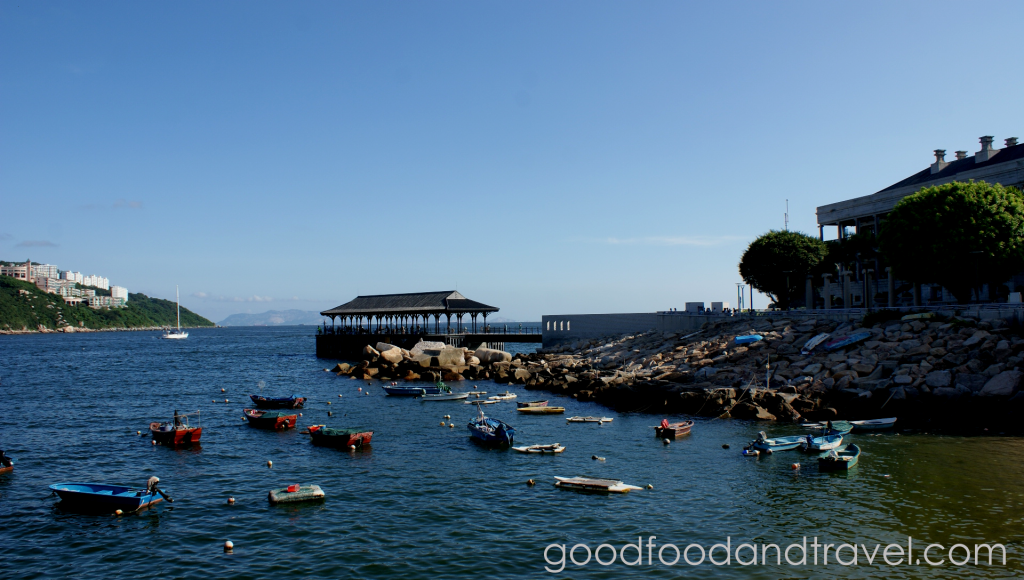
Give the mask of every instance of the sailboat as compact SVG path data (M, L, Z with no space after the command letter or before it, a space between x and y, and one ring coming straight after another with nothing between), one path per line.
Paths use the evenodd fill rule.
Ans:
M188 337L188 333L181 330L180 321L180 297L177 285L176 288L177 318L177 330L167 330L161 337L165 339L185 339Z

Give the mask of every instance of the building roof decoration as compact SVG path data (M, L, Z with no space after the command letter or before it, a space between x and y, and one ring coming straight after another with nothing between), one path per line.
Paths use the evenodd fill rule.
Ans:
M941 170L933 173L929 167L903 180L883 189L879 193L912 185L919 184L940 180L948 180L960 173L983 168L997 164L1020 159L1024 159L1024 143L1004 148L1000 150L988 160L977 162L974 156L967 157L947 162Z
M349 302L328 310L322 311L320 315L329 316L407 314L439 314L482 313L498 312L499 308L468 299L456 291L442 291L436 292L359 296Z

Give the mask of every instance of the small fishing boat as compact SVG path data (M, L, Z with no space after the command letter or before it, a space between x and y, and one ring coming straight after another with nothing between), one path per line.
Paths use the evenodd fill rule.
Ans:
M262 411L254 409L244 409L243 412L251 427L276 430L283 429L294 428L297 420L297 414L289 414L279 411Z
M484 391L474 390L472 391L468 391L467 394L474 395L478 396L483 394L487 394L487 391Z
M251 394L250 397L256 407L260 409L298 409L303 407L306 400L305 398L294 395L284 398L272 398Z
M809 452L820 452L834 449L840 446L843 440L843 435L828 435L821 437L813 437L811 434L806 436L800 446L802 450Z
M180 414L175 410L173 419L171 423L151 422L150 427L152 440L161 445L170 446L185 446L199 443L202 432L200 420L200 410L194 413ZM194 427L189 425L189 416L194 416L198 424Z
M339 429L329 428L324 425L315 425L308 428L311 438L311 442L316 445L340 448L348 448L352 446L359 448L370 444L374 432L359 428L345 429Z
M694 424L692 420L674 423L669 423L667 419L662 421L661 425L655 427L655 435L660 438L673 438L688 435L691 431Z
M801 349L801 355L810 355L816 348L829 339L831 335L828 333L821 333L808 340Z
M270 504L291 503L307 501L322 500L326 497L319 485L313 485L303 486L295 484L287 487L271 490L268 495L268 500Z
M870 420L850 421L853 431L859 432L866 431L872 431L892 429L898 418L892 417L894 418L887 418Z
M558 443L554 444L513 447L512 449L521 453L546 454L553 454L562 453L566 448Z
M827 454L818 459L819 471L841 471L848 470L856 465L858 461L861 450L856 444L851 444L842 450L832 450Z
M154 485L143 488L93 483L58 483L49 485L49 489L60 497L63 503L80 508L88 508L98 510L112 510L135 511L159 502L166 496Z
M490 405L499 403L501 401L491 400L482 400L478 401L474 400L475 401L465 401L464 404L471 405L475 404L480 405Z
M431 387L413 386L382 386L388 395L395 396L422 396L426 394L438 394L442 391L435 386Z
M632 490L639 490L643 488L627 484L618 480L581 477L566 478L555 476L556 481L555 486L560 488L580 491L602 493L626 493Z
M545 406L541 407L518 407L517 411L524 414L538 415L545 414L561 414L565 412L565 408L558 406Z
M537 401L521 402L517 402L517 407L521 408L528 407L544 407L548 406L548 400L539 400Z
M825 343L823 347L825 351L830 352L853 345L866 340L872 336L872 333L867 332L858 333L839 337L829 342Z
M821 430L825 435L847 435L853 430L853 426L851 422L845 421L833 421L831 422L805 423L801 425L802 427Z
M608 422L612 422L614 418L601 417L585 416L574 416L566 419L567 422L580 422L584 423L589 422L603 423Z
M486 444L504 446L511 446L514 442L515 429L502 421L485 416L481 408L478 407L478 417L467 424L472 437Z
M800 444L806 441L806 436L790 436L773 438L769 438L762 430L751 444L751 448L761 451L769 451L774 452L794 449L800 446Z
M736 345L740 345L749 344L762 340L764 338L760 335L744 335L735 337L734 341Z
M461 393L443 392L436 394L425 394L420 397L424 401L441 401L462 400L468 398L468 393Z
M488 397L489 400L499 401L512 400L518 397L517 395L506 390L505 394Z
M8 473L13 471L14 459L6 455L4 451L0 449L0 474Z

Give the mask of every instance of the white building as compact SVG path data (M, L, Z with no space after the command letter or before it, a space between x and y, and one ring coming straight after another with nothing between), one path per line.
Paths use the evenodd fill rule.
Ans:
M0 275L9 276L20 280L29 281L31 274L31 269L32 267L30 261L22 264L15 264L8 266L0 266Z
M128 300L128 292L127 288L114 285L115 286L110 286L111 297L115 299L122 299L125 304Z
M96 275L84 276L82 283L81 281L80 283L86 286L90 286L105 289L109 289L109 280L104 277Z
M59 271L57 265L43 264L31 265L31 277L34 279L57 279Z
M83 283L84 277L80 272L74 272L66 271L61 274L62 279L69 280L78 283Z

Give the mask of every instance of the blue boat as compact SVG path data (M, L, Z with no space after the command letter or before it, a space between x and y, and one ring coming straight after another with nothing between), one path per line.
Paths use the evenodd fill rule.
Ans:
M737 336L734 341L736 345L750 344L751 343L758 342L764 338L760 335L744 335L742 336Z
M154 485L152 489L92 483L57 483L49 486L50 490L54 492L61 498L62 502L73 506L101 510L122 510L126 512L138 510L156 503L162 501L162 494Z
M514 442L515 431L513 427L499 420L487 417L483 413L482 408L478 406L479 413L478 417L467 424L472 437L486 444L501 446L511 446Z
M854 430L854 425L848 421L832 421L830 422L806 423L800 426L808 428L820 430L823 435L846 435Z
M251 394L250 397L257 408L264 409L293 409L302 408L306 399L295 395L283 398L276 398L264 397L259 395Z
M792 436L772 438L768 438L765 432L758 432L758 437L751 443L751 448L761 451L769 451L774 452L794 449L806 442L806 436Z
M872 336L872 333L868 332L863 332L840 337L825 344L823 347L825 351L830 352L849 346L853 345L866 340Z
M388 395L399 396L421 396L425 394L439 394L441 391L439 387L435 386L424 387L420 386L383 386L384 389Z
M822 437L814 437L808 434L800 445L802 450L809 452L817 452L826 451L837 448L842 444L843 436L838 434L827 435Z

